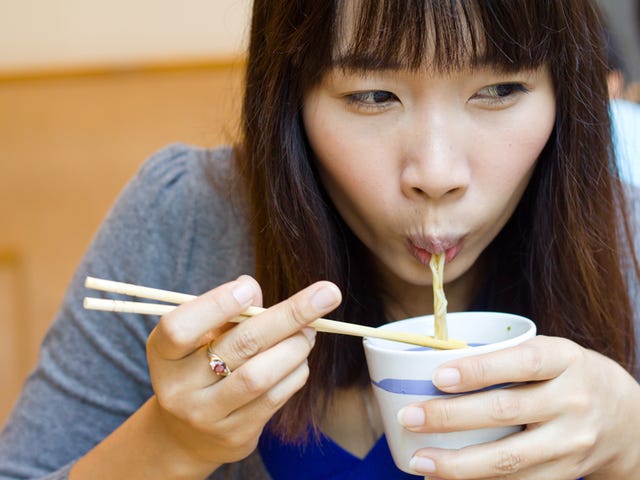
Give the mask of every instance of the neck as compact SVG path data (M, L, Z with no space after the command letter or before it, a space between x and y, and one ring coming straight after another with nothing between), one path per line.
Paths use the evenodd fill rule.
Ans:
M364 388L354 387L343 389L337 389L333 392L328 409L321 424L322 432L345 450L359 458L363 459L375 444L384 431L381 417L370 386Z

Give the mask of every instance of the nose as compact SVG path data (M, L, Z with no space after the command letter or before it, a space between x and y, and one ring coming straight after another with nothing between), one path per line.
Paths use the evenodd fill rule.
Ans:
M466 142L464 128L459 120L447 115L438 115L433 113L422 117L415 122L408 133L401 174L401 186L403 194L410 198L426 198L432 200L437 200L461 196L468 189L471 173L467 155Z

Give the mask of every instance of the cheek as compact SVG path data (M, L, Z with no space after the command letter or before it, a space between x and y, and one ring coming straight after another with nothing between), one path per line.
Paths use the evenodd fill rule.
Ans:
M315 154L318 169L324 185L332 198L338 205L346 203L353 205L366 204L372 191L376 191L381 187L379 179L384 176L379 171L384 164L377 155L383 150L375 145L371 135L367 135L357 131L357 127L342 120L344 116L338 114L330 108L325 108L322 102L314 104L309 101L303 113L303 119L308 139Z
M529 176L550 136L555 122L555 108L547 108L532 114L527 115L526 119L515 119L509 127L502 130L503 140L494 142L494 148L490 149L494 154L489 156L485 155L486 164L492 165L485 174L494 176L493 183L498 186L502 184L505 188L528 180Z

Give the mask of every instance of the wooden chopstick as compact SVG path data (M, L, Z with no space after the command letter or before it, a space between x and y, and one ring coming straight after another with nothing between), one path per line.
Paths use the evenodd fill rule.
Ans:
M395 331L383 330L372 327L320 318L309 324L318 331L323 332L384 339L439 349L450 349L463 348L467 346L465 342L458 340L438 340L431 336ZM181 304L193 300L197 296L175 292L91 277L87 277L85 283L87 288L177 304ZM163 315L174 309L177 305L170 305L86 297L83 304L86 309L140 314ZM239 322L246 318L262 313L265 309L260 307L251 306L233 321Z

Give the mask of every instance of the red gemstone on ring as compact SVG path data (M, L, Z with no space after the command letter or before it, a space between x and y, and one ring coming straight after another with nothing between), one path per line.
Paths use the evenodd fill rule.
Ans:
M225 375L229 373L229 370L225 362L219 359L211 359L210 364L210 366L214 373L218 375Z
M226 365L222 362L217 362L213 367L214 372L218 374L224 373L226 369Z

